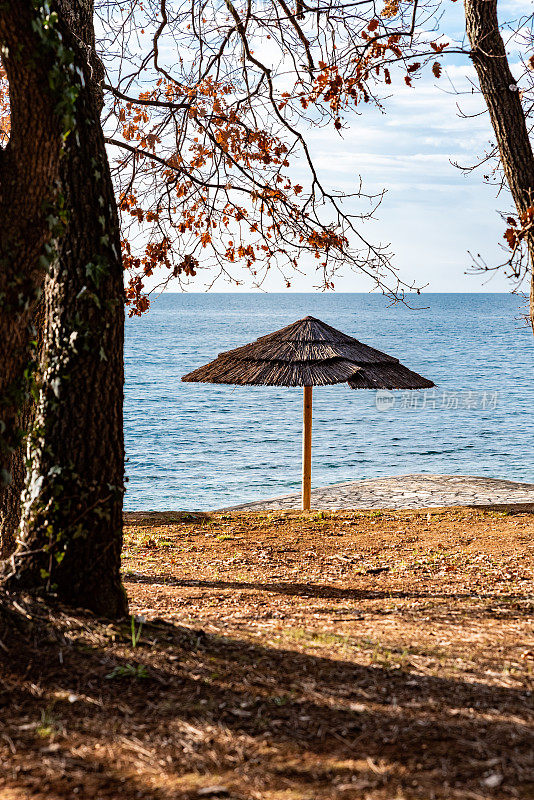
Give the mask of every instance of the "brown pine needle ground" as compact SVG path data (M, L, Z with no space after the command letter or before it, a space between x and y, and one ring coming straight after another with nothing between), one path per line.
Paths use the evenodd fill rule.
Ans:
M0 628L3 688L0 724L0 796L3 800L97 798L188 800L215 797L262 800L352 800L534 798L534 657L533 514L458 509L423 512L342 512L199 515L129 515L124 555L124 577L133 613L149 620L142 625L112 624L21 598L17 624Z

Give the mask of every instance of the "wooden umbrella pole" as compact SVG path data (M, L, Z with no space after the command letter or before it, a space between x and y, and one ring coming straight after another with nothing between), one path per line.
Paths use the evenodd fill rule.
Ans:
M312 434L312 386L304 386L303 405L303 454L302 477L302 508L305 512L310 510L311 485L311 456Z

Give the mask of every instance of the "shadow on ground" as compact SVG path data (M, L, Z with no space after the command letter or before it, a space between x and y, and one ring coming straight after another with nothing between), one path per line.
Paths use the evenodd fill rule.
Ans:
M158 621L145 625L138 647L132 648L130 626L113 624L87 616L75 617L34 604L17 624L6 623L0 633L3 644L0 733L2 797L33 798L71 799L180 800L211 795L198 792L217 785L211 796L303 800L348 798L444 800L448 798L529 798L533 797L532 729L527 724L532 695L522 690L447 678L426 677L413 671L356 665L342 655L339 660L219 636Z
M124 583L169 586L180 588L193 588L231 590L250 590L290 596L299 596L306 599L311 598L338 600L376 600L397 598L398 599L444 599L453 601L474 599L492 601L499 600L499 596L492 592L483 592L476 590L469 592L439 592L428 590L419 592L388 589L383 591L366 589L364 590L343 588L334 586L308 583L279 582L216 580L190 580L178 578L170 574L150 575L129 572L123 576ZM506 595L508 602L524 601L524 595L510 593ZM522 614L531 617L531 608L526 607L522 609L514 609L513 613L514 617Z

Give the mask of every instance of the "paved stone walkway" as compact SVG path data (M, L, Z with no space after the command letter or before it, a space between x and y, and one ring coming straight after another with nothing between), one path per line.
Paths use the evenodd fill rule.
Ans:
M516 482L505 480L471 476L425 475L407 475L407 476L349 481L311 490L311 507L317 509L333 509L373 508L408 509L456 506L484 506L530 504L534 505L534 484ZM266 500L247 503L218 510L222 511L237 510L261 511L265 510L298 509L302 506L299 492Z

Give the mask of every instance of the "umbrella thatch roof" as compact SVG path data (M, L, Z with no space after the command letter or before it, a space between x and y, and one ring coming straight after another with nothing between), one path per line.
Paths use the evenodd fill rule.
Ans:
M247 385L303 386L328 385L348 381L351 388L386 389L416 389L433 387L433 383L402 365L397 359L368 346L313 317L309 316L277 331L262 337L250 344L220 354L215 360L183 377L182 381Z

